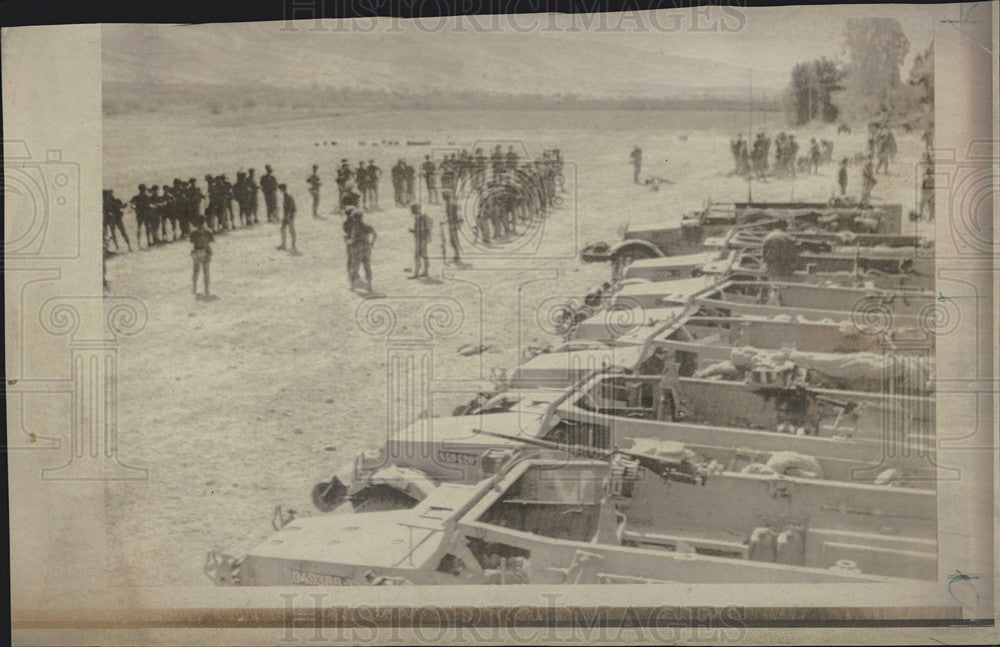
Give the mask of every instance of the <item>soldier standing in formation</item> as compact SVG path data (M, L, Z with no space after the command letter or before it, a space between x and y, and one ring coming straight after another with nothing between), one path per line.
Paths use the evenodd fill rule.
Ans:
M130 203L136 215L136 230L137 246L141 247L142 233L144 228L146 233L147 248L152 245L152 240L148 225L149 218L150 201L145 184L139 184L137 194L131 198Z
M249 208L249 213L252 217L252 221L255 225L259 222L258 211L258 191L260 187L257 183L255 176L255 169L251 168L248 170L247 181L248 200Z
M428 201L433 204L438 203L438 197L437 188L435 180L437 169L433 161L431 161L430 155L426 155L425 160L421 167L421 173L424 179L426 188L428 193Z
M429 269L428 247L433 230L429 217L422 212L419 205L413 204L411 207L411 211L414 216L414 223L413 228L409 230L414 236L415 245L414 260L414 272L412 276L407 278L415 279L419 277L427 277Z
M458 206L453 199L452 194L450 190L444 190L442 194L445 202L445 216L448 227L449 242L454 254L453 262L460 263L460 245L459 236L460 220L458 210Z
M239 220L242 226L249 226L251 223L249 212L249 192L247 184L247 174L241 171L237 173L237 179L233 186L233 196L237 203L239 215Z
M633 178L634 184L639 184L639 180L642 163L642 149L637 145L636 145L630 155L631 163L633 167Z
M309 192L312 198L312 214L314 218L319 218L320 188L321 182L317 172L318 170L318 165L314 164L312 167L312 173L306 180L309 186Z
M130 241L123 224L123 210L126 204L114 196L112 190L103 190L103 219L105 232L115 244L116 252L120 249L116 235L116 229L121 232L130 252L131 248Z
M277 220L277 201L278 183L273 173L270 165L265 165L266 173L260 179L260 186L264 195L268 222L273 222Z

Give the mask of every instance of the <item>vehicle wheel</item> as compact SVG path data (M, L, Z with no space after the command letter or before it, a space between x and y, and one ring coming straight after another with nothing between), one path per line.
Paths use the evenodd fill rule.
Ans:
M342 501L347 489L339 480L336 476L330 481L317 483L312 490L311 494L313 503L316 508L322 512L330 512L336 508Z
M353 505L355 512L371 512L408 509L413 508L419 501L387 485L376 485L362 491L359 496L355 497Z

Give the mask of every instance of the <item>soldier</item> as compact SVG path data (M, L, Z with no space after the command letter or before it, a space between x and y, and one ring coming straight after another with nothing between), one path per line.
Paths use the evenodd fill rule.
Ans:
M501 146L498 143L490 156L490 163L492 171L492 176L494 180L497 180L503 169L504 157Z
M815 138L812 138L810 144L809 158L811 174L818 174L818 170L821 154L820 148Z
M352 242L353 230L354 226L357 221L357 214L359 211L355 206L347 206L345 209L346 217L342 225L347 255L347 270L350 288L353 288L358 278L358 267L357 256Z
M189 178L186 191L187 203L186 217L182 223L182 237L187 237L193 227L194 220L199 216L200 204L205 196L197 186L195 178Z
M351 232L348 245L353 248L355 267L359 266L364 268L367 285L367 290L369 294L373 292L372 282L371 255L372 248L377 238L374 228L363 222L363 213L359 210L355 210L354 215L355 220L351 227Z
M429 264L428 255L428 247L432 233L432 226L429 217L422 212L419 205L415 204L411 206L411 211L414 216L414 223L413 228L409 230L414 236L415 243L414 262L414 275L408 278L415 279L419 277L428 277Z
M232 185L228 180L225 174L221 174L218 178L218 186L220 205L220 215L226 229L235 229L235 217L232 207L233 197L233 189Z
M509 145L505 160L506 162L506 170L512 171L516 169L518 165L519 161L519 157L515 151L513 146Z
M921 184L921 194L919 212L919 217L933 223L935 215L934 211L933 188L933 168L927 165L924 169L924 173Z
M369 197L367 171L363 160L360 160L355 170L353 171L357 190L359 192L361 203L366 209L370 208L368 202L368 195Z
M279 184L278 188L283 197L283 216L281 224L281 244L277 249L282 250L286 249L286 231L290 235L291 243L291 252L297 254L298 252L296 245L296 234L294 226L294 219L296 211L296 207L295 202L291 195L287 193L287 188L285 184Z
M414 167L404 162L403 174L404 182L404 196L405 204L411 204L415 199L415 188L416 172Z
M314 164L312 167L312 173L306 180L309 187L309 192L312 197L312 214L314 218L318 218L319 216L318 210L320 199L320 190L321 182L317 173L318 169L318 165Z
M367 176L368 200L368 204L378 211L379 205L378 186L381 175L381 171L379 167L375 165L374 160L370 158L366 172Z
M444 190L442 194L445 202L445 215L448 227L449 239L449 243L454 253L454 258L453 260L456 264L460 262L460 251L459 230L461 222L459 217L458 206L454 200L450 190Z
M657 420L669 422L675 420L677 409L680 404L677 391L679 376L678 367L673 353L669 352L662 355L663 367L659 384L654 396L654 411Z
M162 197L159 192L159 186L155 185L150 188L149 203L149 216L146 227L147 229L147 234L152 231L153 244L159 245L161 243L160 234L160 223L162 215L161 212L163 201Z
M360 195L355 189L353 181L348 180L345 185L341 194L340 208L345 214L348 207L360 207L361 199Z
M150 219L150 201L144 184L138 184L138 193L130 199L130 203L136 215L136 227L137 247L141 249L142 231L144 227L146 231L147 249L152 243L148 224Z
M878 157L878 162L875 171L877 174L883 167L887 176L889 173L889 162L896 152L896 143L891 131L887 126L883 126L879 140Z
M192 291L197 297L197 288L199 273L202 269L204 273L204 293L206 297L210 295L209 286L210 280L209 267L212 256L211 244L214 240L213 233L205 228L205 218L198 216L193 223L194 227L190 234L189 239L193 246L191 256L193 262L192 285Z
M848 172L847 170L848 158L844 157L841 162L838 173L838 184L839 182L841 196L846 195L846 191L848 180Z
M207 187L207 202L205 210L206 228L210 231L215 231L217 224L217 217L219 202L217 189L215 185L215 179L210 175L206 175L205 179Z
M799 146L795 138L795 134L791 134L788 140L787 161L788 169L793 179L795 178L796 172L797 154L799 150Z
M637 145L636 145L630 155L631 161L633 168L633 176L634 184L639 184L639 180L642 163L642 149Z
M249 212L252 217L253 224L259 223L258 212L258 189L260 188L255 177L255 169L251 168L248 170L247 181L248 200L249 208Z
M131 248L130 241L123 224L123 210L126 206L124 202L115 197L112 190L104 190L103 196L104 227L107 234L109 234L115 245L116 251L120 250L115 231L116 228L121 232L130 252Z
M404 197L404 184L405 166L403 160L399 159L395 165L391 168L391 176L394 190L395 206L404 206L403 195Z
M456 188L456 163L455 154L451 153L440 163L440 186L443 191L455 192Z
M485 180L487 172L487 168L489 161L482 148L477 148L474 155L469 157L469 162L471 166L470 172L473 182L477 183L481 183Z
M749 177L751 170L751 166L748 143L741 135L740 140L741 145L740 150L740 175Z
M260 179L260 186L264 195L268 222L273 222L277 220L277 200L278 182L273 174L271 165L265 165L266 173Z
M863 185L862 194L860 200L860 204L867 205L869 202L872 189L877 182L873 168L872 160L868 158L863 169Z
M251 224L249 216L249 206L247 180L247 174L241 171L237 173L237 179L233 186L233 196L238 206L240 225L247 226Z
M438 199L437 188L435 180L437 169L433 161L431 161L430 155L425 155L425 160L421 167L421 174L424 179L426 188L428 193L428 201L434 204L438 203Z
M163 238L167 239L166 220L169 220L170 226L171 240L175 242L178 238L178 224L181 219L181 211L183 208L183 189L181 179L175 178L172 187L164 187L167 194L167 204L165 208L165 220L163 224Z
M774 230L767 234L762 241L761 252L765 267L767 277L773 280L791 277L797 268L799 257L794 238L780 230Z

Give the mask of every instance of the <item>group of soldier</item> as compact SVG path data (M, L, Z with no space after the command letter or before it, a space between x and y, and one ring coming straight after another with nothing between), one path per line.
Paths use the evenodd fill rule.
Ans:
M194 178L160 186L139 185L137 194L126 203L115 197L112 190L104 190L105 251L110 254L110 243L118 250L118 233L131 251L132 246L122 218L127 207L135 212L137 249L145 237L147 248L187 238L192 244L192 288L196 295L199 276L204 278L205 294L209 295L209 267L215 235L231 229L259 224L258 194L264 197L266 222L281 222L281 249L288 249L297 254L294 222L296 205L285 184L279 184L269 164L264 175L257 177L253 169L238 172L234 184L223 174L205 176L205 191ZM453 263L461 262L459 201L471 210L474 239L488 245L517 232L518 225L544 213L554 204L562 175L562 161L558 150L547 150L539 160L521 159L511 146L505 154L499 145L488 158L481 149L451 153L437 163L427 154L419 169L428 204L444 204L444 217L441 226L442 247L450 246ZM347 272L350 285L357 288L363 270L366 290L372 292L371 252L378 234L364 219L364 210L379 210L378 189L381 171L372 159L353 168L344 158L337 170L338 211L345 216L343 230L347 253ZM413 278L429 276L428 249L435 230L431 218L423 211L416 192L417 170L401 158L391 170L397 206L409 206L414 219L411 230L415 244ZM317 164L305 181L312 199L312 216L320 218L321 181Z
M897 153L897 145L892 131L886 122L880 123L874 122L869 125L869 137L867 143L867 158L874 163L874 174L884 169L885 174L889 175L889 162L894 160Z
M265 174L258 179L254 169L237 172L236 182L230 182L225 174L205 175L205 191L200 187L194 177L185 181L175 177L172 184L152 185L139 184L135 195L126 203L116 197L112 190L103 190L104 235L120 252L119 232L130 251L132 246L124 225L124 211L130 207L135 214L136 232L136 248L141 249L145 238L146 248L188 238L196 219L204 218L207 231L218 233L241 226L246 227L259 223L258 192L263 193L267 222L281 222L287 229L294 217L279 216L279 191L285 196L285 203L291 206L294 202L274 176L272 168L268 164ZM204 201L205 205L203 214L200 207Z
M833 149L833 142L812 138L805 156L799 157L800 146L794 134L779 133L773 141L775 151L773 167L769 163L772 140L766 133L761 132L756 135L752 148L742 134L730 142L731 150L736 174L764 181L769 174L778 177L795 177L798 171L818 174L819 166L832 161Z
M382 173L381 169L375 164L373 159L369 159L367 165L361 159L356 167L352 167L347 159L342 159L336 173L336 181L339 201L338 212L344 214L348 206L362 206L366 209L373 210L380 210L379 201L379 184ZM318 215L319 196L318 181L317 177L315 191L309 189L313 196L313 216ZM309 182L312 186L312 177ZM316 172L314 165L314 177Z
M889 162L894 160L897 150L895 138L891 129L886 122L873 122L869 124L867 146L862 174L862 187L860 203L866 204L870 203L871 191L877 183L876 174L884 169L885 174L889 175Z

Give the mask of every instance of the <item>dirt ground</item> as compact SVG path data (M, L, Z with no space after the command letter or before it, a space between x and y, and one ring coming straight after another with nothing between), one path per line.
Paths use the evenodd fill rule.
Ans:
M106 528L117 548L116 579L150 585L210 585L200 572L206 551L217 546L239 555L268 535L275 505L311 512L310 490L363 450L378 447L385 435L388 411L386 339L363 333L354 316L363 296L348 289L340 217L333 212L335 165L342 159L373 158L383 170L381 209L366 216L380 234L374 250L375 288L381 301L399 307L394 340L425 334L413 297L454 297L461 305L462 323L452 335L435 341L432 368L435 382L457 381L453 392L436 393L430 415L444 415L474 394L477 382L485 389L492 369L517 366L520 347L551 342L537 311L551 296L580 296L610 275L607 265L583 265L574 255L585 243L614 240L625 223L676 222L683 212L707 201L746 200L747 182L732 175L728 140L749 127L747 113L543 112L381 113L332 117L254 112L236 114L148 113L105 118L104 186L127 200L138 183L154 184L224 172L233 181L237 170L270 164L298 202L298 256L277 250L279 227L267 223L217 236L211 270L214 301L196 300L191 292L189 246L185 241L112 257L106 267L111 294L138 297L149 308L149 324L120 348L119 455L124 462L149 468L149 482L106 485ZM447 267L432 257L432 280L407 280L413 246L408 211L393 206L388 170L400 156L417 165L432 148L405 144L429 141L436 147L522 143L533 158L546 148L561 148L568 179L563 205L545 220L539 246L512 258L497 253L468 258L463 268ZM919 180L915 174L923 144L918 133L896 133L900 151L889 176L879 176L873 199L914 208ZM754 200L826 200L836 189L836 165L825 165L818 174L752 184ZM804 153L812 136L835 141L834 159L863 151L864 132L838 136L832 126L795 130ZM315 162L324 180L322 219L312 219L305 180ZM657 190L632 184L629 153L636 143L644 149L643 177L664 178ZM462 345L482 343L490 348L480 355L461 356ZM849 194L859 193L860 166L850 166ZM767 115L766 129L772 136L784 126L779 115ZM428 214L439 222L444 208L428 204ZM431 255L441 254L436 232ZM755 115L755 132L765 116Z

